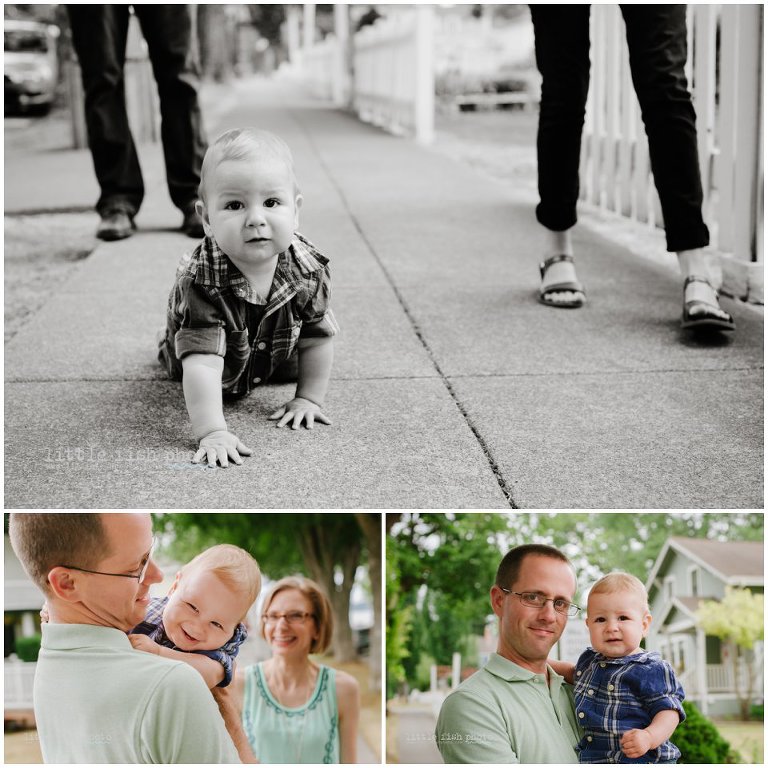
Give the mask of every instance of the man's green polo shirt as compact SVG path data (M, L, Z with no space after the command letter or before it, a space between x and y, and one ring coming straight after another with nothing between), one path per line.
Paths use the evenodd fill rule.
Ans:
M42 626L42 643L35 675L33 695L35 715L43 758L45 763L164 763L238 763L239 759L216 704L201 675L189 665L133 649L125 633L117 629L92 625L48 623Z
M443 702L436 729L437 745L445 763L482 763L489 764L510 763L557 764L578 762L575 747L580 737L575 715L572 690L553 670L549 669L550 683L547 687L546 675L534 673L494 653L486 666L459 685Z

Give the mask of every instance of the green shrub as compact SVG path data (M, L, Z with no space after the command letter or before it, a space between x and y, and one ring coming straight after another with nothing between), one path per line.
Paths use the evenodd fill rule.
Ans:
M764 707L763 703L758 705L752 705L750 709L750 719L754 720L763 721L764 719Z
M701 714L697 707L686 700L683 705L686 715L686 720L678 726L670 740L682 751L679 763L694 764L716 764L740 762L740 760L729 744L720 734L713 723Z
M27 662L37 662L42 637L38 634L33 636L18 638L15 642L16 652L20 660Z

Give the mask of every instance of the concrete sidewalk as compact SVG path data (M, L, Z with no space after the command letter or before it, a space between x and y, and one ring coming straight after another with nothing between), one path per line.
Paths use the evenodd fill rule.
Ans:
M525 197L434 151L388 135L309 98L285 81L248 81L206 114L209 135L247 123L278 132L292 147L305 200L300 230L331 258L335 311L342 327L327 404L333 427L296 432L276 429L265 417L292 393L293 385L268 386L225 410L229 425L256 453L240 467L214 471L189 464L194 449L180 385L167 381L155 360L155 333L163 325L166 299L179 255L195 243L175 230L181 219L168 198L159 146L140 149L148 189L134 238L100 245L6 347L5 508L67 507L142 508L750 508L763 507L763 315L759 310L724 299L738 326L733 338L708 341L684 335L679 328L680 278L583 228L576 237L580 276L587 288L589 304L580 311L551 310L536 303L538 238L532 208ZM90 157L84 152L6 156L5 212L88 206L95 198Z

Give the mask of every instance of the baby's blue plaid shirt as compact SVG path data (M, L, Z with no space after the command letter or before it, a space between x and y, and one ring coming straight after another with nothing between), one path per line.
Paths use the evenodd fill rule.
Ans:
M133 628L128 634L143 634L162 646L181 651L168 637L165 632L162 620L164 610L169 598L150 598L150 602L143 622ZM224 678L216 687L225 687L230 684L232 677L234 660L238 653L241 645L248 635L244 625L240 623L236 628L234 633L228 642L218 649L210 651L201 650L191 652L204 655L222 664L224 671Z
M580 763L661 763L676 762L680 755L680 750L668 740L639 758L628 758L621 750L620 739L628 730L646 728L658 712L669 709L678 711L681 723L685 718L682 702L685 693L677 680L670 665L656 652L643 652L620 658L608 658L589 647L580 657L576 665L574 690L577 718L585 733L577 746Z

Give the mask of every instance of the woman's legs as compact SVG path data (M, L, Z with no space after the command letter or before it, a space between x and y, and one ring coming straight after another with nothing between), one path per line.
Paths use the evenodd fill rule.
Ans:
M539 204L536 210L537 219L544 229L542 252L544 259L561 254L573 255L570 230L576 224L576 206L579 190L578 174L582 132L589 81L589 6L537 5L530 7L535 35L536 62L543 79L537 140ZM547 269L542 280L542 292L551 284L577 281L573 262L559 260ZM582 292L556 291L547 293L547 304L569 304L585 297Z
M719 285L719 274L703 248L709 244L709 233L702 216L703 197L697 149L696 118L684 71L687 55L686 5L657 5L629 6L621 5L621 10L625 21L632 76L648 138L651 165L662 209L668 250L677 253L684 278L696 277L709 281L710 285L701 281L686 282L684 302L697 301L688 311L694 316L708 313L724 319L730 316L719 308L714 287Z

